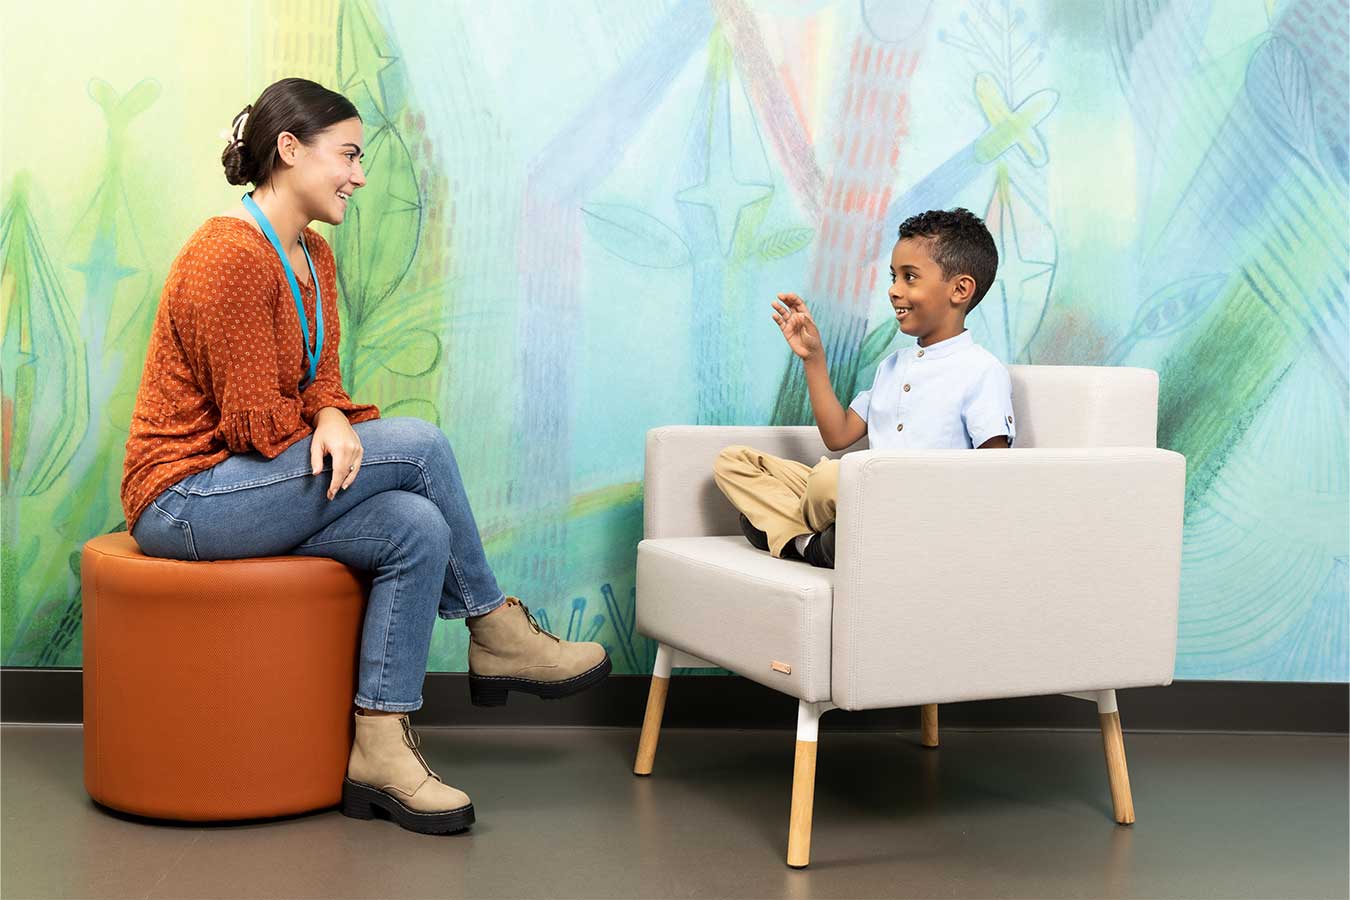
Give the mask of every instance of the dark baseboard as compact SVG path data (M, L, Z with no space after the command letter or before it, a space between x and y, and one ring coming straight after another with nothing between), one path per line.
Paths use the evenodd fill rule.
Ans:
M1195 731L1347 734L1350 717L1350 685L1339 683L1180 681L1168 687L1129 689L1117 692L1123 726L1126 731ZM505 707L480 709L469 704L466 674L430 673L424 685L424 708L415 716L418 725L636 727L641 725L650 678L646 676L615 676L583 694L556 702L513 693ZM790 729L796 726L796 700L735 676L676 675L671 686L664 719L665 727L703 728ZM78 723L82 721L82 682L80 669L5 668L0 669L0 721L7 723ZM943 728L972 729L1015 728L1046 729L1097 728L1094 708L1083 701L1055 695L1049 696L944 704L939 716ZM918 708L856 712L836 711L821 719L826 731L881 731L918 729Z

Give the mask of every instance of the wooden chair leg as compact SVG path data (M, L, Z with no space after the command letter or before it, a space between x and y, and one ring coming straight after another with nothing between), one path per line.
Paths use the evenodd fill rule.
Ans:
M939 746L938 713L938 704L926 704L921 706L921 743L923 747L934 748Z
M794 868L803 868L809 864L813 810L817 741L798 740L796 744L790 818L787 864Z
M669 684L669 678L652 675L641 734L634 769L636 775L646 776L652 773L659 739L663 715Z
M673 654L670 647L660 644L658 649L653 671L640 739L634 766L634 774L642 776L650 775L653 769L669 684Z
M1131 824L1135 822L1135 817L1129 780L1121 726L1118 710L1107 713L1099 713L1099 717L1115 819L1119 824Z
M794 773L791 799L787 864L793 868L803 868L809 865L814 798L814 791L819 717L825 712L836 707L830 702L815 702L799 701L797 733L794 761Z

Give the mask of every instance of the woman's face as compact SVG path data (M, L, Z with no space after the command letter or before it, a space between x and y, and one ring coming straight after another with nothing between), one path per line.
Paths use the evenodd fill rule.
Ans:
M292 190L309 218L337 226L344 220L350 199L355 191L365 184L365 175L361 164L363 133L362 121L357 118L351 118L334 124L320 133L307 145L299 144L296 149L295 161L289 174Z

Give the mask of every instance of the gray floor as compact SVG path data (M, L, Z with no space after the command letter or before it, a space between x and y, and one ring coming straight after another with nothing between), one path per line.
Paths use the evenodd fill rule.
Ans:
M925 752L911 734L823 734L819 755L812 867L798 872L783 866L794 737L788 732L666 731L652 778L630 775L636 732L604 729L423 729L425 755L448 781L472 793L479 822L467 835L431 837L408 834L387 821L357 822L332 811L281 821L209 828L155 825L115 817L95 807L83 792L79 727L7 726L1 729L0 894L7 898L388 897L788 897L1346 897L1350 892L1347 774L1350 746L1345 737L1126 734L1138 823L1128 828L1113 824L1099 736L1089 732L944 732L942 749Z

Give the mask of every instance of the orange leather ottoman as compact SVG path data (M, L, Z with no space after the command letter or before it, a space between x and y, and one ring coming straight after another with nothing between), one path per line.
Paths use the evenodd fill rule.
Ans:
M279 557L210 562L182 562L144 556L128 533L100 535L85 545L82 557L83 629L84 774L87 792L100 804L137 815L185 820L224 820L292 814L339 804L352 736L357 657L368 583L362 574L333 560L310 557Z

